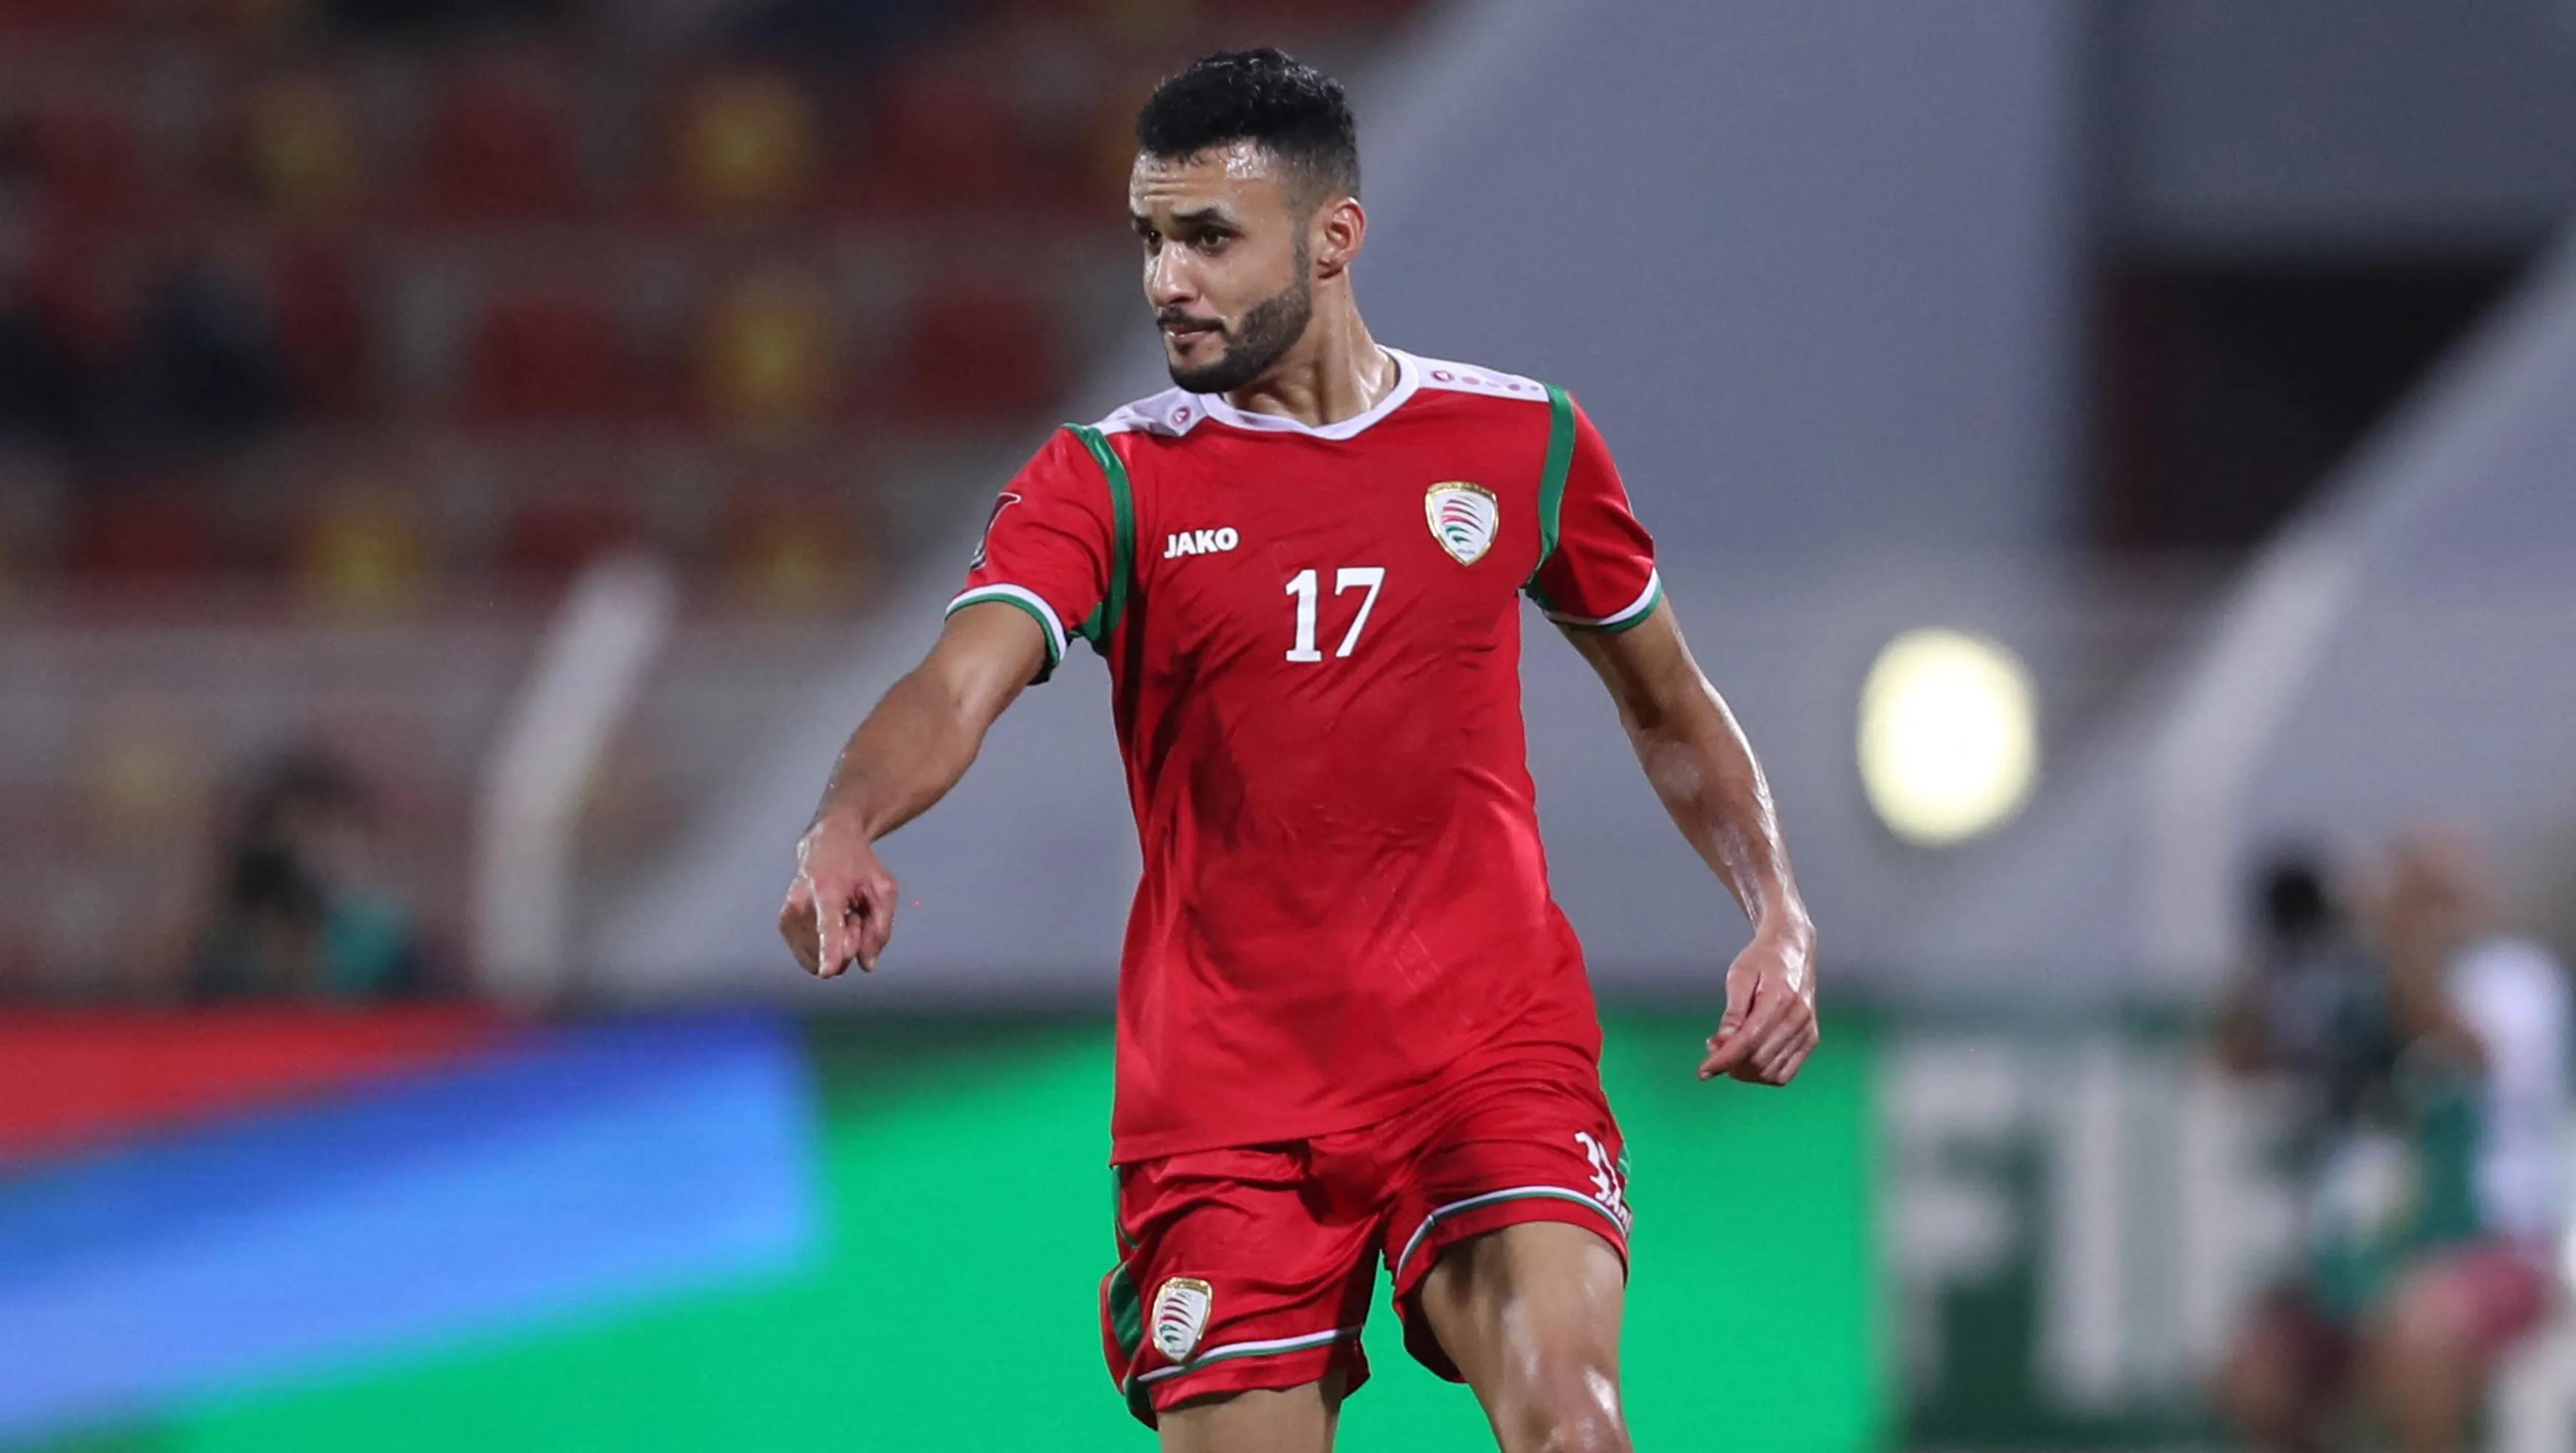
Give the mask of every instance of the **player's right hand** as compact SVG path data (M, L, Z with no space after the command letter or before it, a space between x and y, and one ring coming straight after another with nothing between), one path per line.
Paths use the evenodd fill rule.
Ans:
M827 980L842 973L854 960L863 971L872 971L890 937L897 890L894 879L855 822L826 815L811 827L797 846L798 867L779 915L780 932L805 970Z

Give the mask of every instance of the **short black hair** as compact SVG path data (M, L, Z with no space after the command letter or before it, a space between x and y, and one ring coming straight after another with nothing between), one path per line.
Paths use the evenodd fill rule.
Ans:
M1162 81L1137 114L1136 129L1140 151L1157 159L1180 160L1239 141L1254 141L1323 192L1359 195L1360 171L1355 125L1342 85L1331 77L1273 47L1210 54Z
M303 862L283 846L261 845L242 853L232 865L229 895L231 908L242 915L271 914L300 921L318 919L327 909L327 893Z
M2264 928L2278 940L2296 942L2322 936L2334 926L2337 911L2326 882L2326 872L2317 859L2302 851L2288 850L2278 852L2257 876L2255 910Z

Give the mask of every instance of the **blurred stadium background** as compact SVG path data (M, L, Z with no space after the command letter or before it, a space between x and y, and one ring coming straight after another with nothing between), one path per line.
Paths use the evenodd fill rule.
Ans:
M1567 384L1617 447L1684 621L1769 762L1827 946L1828 1051L1783 1095L1692 1083L1736 916L1668 829L1573 653L1538 642L1526 674L1551 861L1613 1017L1607 1072L1638 1160L1630 1393L1643 1446L1802 1450L2216 1447L2203 1379L2289 1228L2282 1189L2259 1168L2263 1114L2210 1072L2199 1029L2242 942L2241 881L2280 842L2353 855L2428 812L2475 825L2508 871L2525 928L2576 944L2576 253L2576 7L2565 0L1992 0L1939 7L1841 0L0 0L0 1444L69 1450L1143 1447L1100 1372L1090 1300L1105 1262L1106 1003L1134 854L1096 665L1023 699L958 794L889 852L911 906L876 979L804 983L770 927L794 842L843 733L930 639L997 483L1047 428L1162 386L1120 212L1132 110L1156 77L1206 49L1275 41L1351 83L1375 225L1359 291L1389 342ZM1381 1306L1346 1448L1479 1447L1471 1400L1402 1362ZM2513 1385L2571 1448L2568 1358L2548 1342Z

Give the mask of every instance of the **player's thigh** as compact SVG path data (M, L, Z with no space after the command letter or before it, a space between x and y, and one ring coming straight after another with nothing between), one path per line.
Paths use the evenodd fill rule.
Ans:
M1288 1389L1263 1389L1213 1394L1185 1401L1161 1411L1159 1431L1163 1453L1328 1453L1332 1446L1346 1377L1337 1367L1319 1381Z
M1367 1365L1359 1340L1372 1288L1373 1250L1383 1235L1382 1218L1371 1207L1342 1208L1318 1193L1301 1151L1258 1147L1185 1154L1124 1168L1119 1179L1120 1263L1102 1285L1103 1353L1132 1413L1154 1427L1173 1409L1202 1408L1196 1421L1295 1418L1295 1413L1256 1410L1314 1401L1313 1388L1330 1386L1333 1401L1366 1381ZM1293 1395L1287 1399L1251 1399L1231 1410L1203 1411L1227 1395L1257 1393Z
M2367 1331L2369 1360L2381 1374L2432 1375L2449 1369L2480 1378L2544 1320L2550 1301L2550 1272L2546 1257L2503 1243L2485 1242L2454 1248L2417 1261L2397 1277L2387 1298L2373 1311Z
M1626 1145L1592 1069L1543 1060L1502 1062L1453 1086L1415 1112L1405 1127L1384 1251L1401 1305L1450 1246L1501 1227L1527 1222L1565 1222L1599 1231L1622 1256L1632 1217L1627 1199Z
M2308 1442L2348 1375L2351 1352L2349 1338L2297 1291L2283 1288L2261 1298L2234 1336L2216 1376L2214 1390L2220 1410L2236 1430L2264 1446L2289 1446Z
M1440 1344L1476 1393L1507 1453L1524 1449L1611 1450L1629 1447L1620 1403L1618 1354L1626 1269L1622 1256L1601 1233L1564 1221L1531 1221L1482 1233L1447 1247L1421 1284L1420 1309Z

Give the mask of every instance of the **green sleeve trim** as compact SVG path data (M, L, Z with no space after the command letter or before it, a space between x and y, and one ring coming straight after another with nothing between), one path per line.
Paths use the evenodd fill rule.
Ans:
M953 600L943 614L950 615L967 606L983 603L1005 604L1024 612L1039 624L1046 645L1047 657L1031 684L1045 682L1060 663L1065 643L1060 626L1049 609L1032 593L1015 586L997 585L968 590Z
M1107 641L1123 619L1131 584L1135 551L1135 518L1131 480L1124 465L1099 429L1083 425L1066 425L1080 438L1103 470L1111 496L1115 526L1110 576L1105 599L1075 630L1105 655Z
M1646 588L1634 602L1614 615L1601 618L1589 618L1572 615L1551 608L1547 610L1548 618L1563 628L1601 634L1618 634L1634 628L1652 617L1664 599L1664 589L1658 571L1651 575Z
M1658 577L1651 594L1643 606L1620 618L1599 625L1575 627L1607 635L1619 634L1634 629L1652 617L1664 599L1663 588Z
M1546 386L1551 412L1549 440L1539 493L1540 554L1524 588L1544 606L1547 602L1537 586L1538 572L1554 554L1559 537L1561 506L1576 441L1575 412L1570 396L1557 385Z

